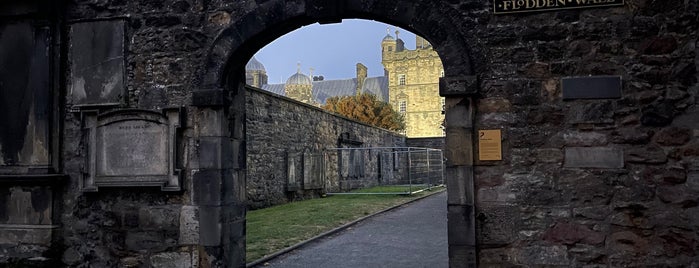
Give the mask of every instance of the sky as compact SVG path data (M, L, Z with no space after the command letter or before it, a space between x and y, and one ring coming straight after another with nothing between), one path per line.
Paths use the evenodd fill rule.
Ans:
M387 29L390 29L391 35L395 37L395 30L399 30L399 36L405 43L407 49L415 49L415 34L397 27L376 21L352 19L335 24L313 24L298 29L279 38L261 49L255 56L265 67L268 77L268 84L275 84L284 83L289 77L297 72L297 64L301 63L301 72L307 75L313 67L313 76L323 75L325 80L353 78L356 76L356 63L360 62L368 67L368 77L383 76L383 67L381 63L381 42L387 33Z

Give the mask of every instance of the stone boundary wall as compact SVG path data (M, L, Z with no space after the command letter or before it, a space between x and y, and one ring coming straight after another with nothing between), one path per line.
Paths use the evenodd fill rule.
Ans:
M312 189L304 190L302 186L293 191L289 191L287 180L289 154L296 157L295 169L302 169L303 165L300 159L304 153L317 153L326 148L334 148L339 146L339 138L344 133L349 133L350 138L363 143L358 147L382 147L405 146L405 137L397 133L358 122L325 111L317 107L309 105L255 88L247 87L246 93L247 173L247 195L249 207L259 208L286 203L290 201L311 198L320 194L323 189Z

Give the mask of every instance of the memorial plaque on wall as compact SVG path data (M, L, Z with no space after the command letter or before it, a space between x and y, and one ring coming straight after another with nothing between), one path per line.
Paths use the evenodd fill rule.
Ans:
M97 21L76 23L71 25L69 31L70 40L69 47L70 74L68 84L68 97L70 104L76 107L89 106L120 105L125 92L124 35L124 22L120 20L111 20L109 21Z
M88 153L82 185L82 191L97 191L98 187L145 186L160 186L163 191L180 191L180 173L176 167L177 135L181 120L181 109L166 109L161 113L150 111L128 109L98 115L88 111L84 113L84 128Z

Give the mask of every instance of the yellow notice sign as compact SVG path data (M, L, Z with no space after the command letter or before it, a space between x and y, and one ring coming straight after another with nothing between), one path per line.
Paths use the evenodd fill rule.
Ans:
M502 149L501 134L501 130L479 130L478 135L479 139L479 160L486 161L497 161L502 160Z

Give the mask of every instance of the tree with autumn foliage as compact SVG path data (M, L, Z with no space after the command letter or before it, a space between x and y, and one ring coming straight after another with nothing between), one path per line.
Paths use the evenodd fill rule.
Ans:
M348 96L332 97L326 100L326 104L322 106L324 110L344 116L348 118L378 127L395 131L400 131L405 129L404 117L392 108L390 104L378 100L375 95L366 93L362 93L352 96Z

